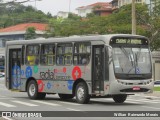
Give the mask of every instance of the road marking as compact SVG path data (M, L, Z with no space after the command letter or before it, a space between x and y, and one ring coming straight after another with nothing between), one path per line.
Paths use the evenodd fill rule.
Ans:
M7 120L14 120L8 117L4 116L5 117L1 117Z
M39 103L48 105L55 106L61 106L61 105L53 103L46 102L42 101L34 100L30 100L37 103Z
M0 102L0 105L7 107L16 107L16 106L2 102Z
M160 97L154 96L145 96L145 98L160 98Z
M5 97L7 96L0 95L0 97Z
M157 101L158 102L151 100L142 99L138 100L132 99L128 99L126 100L133 101L143 102L154 103L160 103Z
M160 109L160 108L153 107L145 106L141 106L141 107L154 109Z
M14 101L16 100L10 102L12 102L17 103L28 106L39 106L37 105L25 102L19 101Z
M7 98L3 97L5 98L0 98L1 99L16 99L14 98L9 98L5 97Z
M160 98L160 97L156 96L152 96L151 94L151 96L146 94L147 95L143 94L135 94L135 96L138 96L148 98Z
M132 101L127 100L123 103L129 103L140 104L140 102Z
M135 99L128 99L124 102L127 103L134 103L139 104L144 102L153 103L160 103L160 100L156 100L142 99L137 100ZM105 102L103 101L108 102L114 102L113 99L108 98L110 99L106 98L101 98L103 99L99 98L101 99L91 99L91 101L98 101L98 102L102 101Z
M70 108L65 108L72 111L82 111L80 110Z
M112 99L92 99L90 100L95 101L102 102L100 101L107 102L114 102L114 100ZM140 104L140 102L136 101L138 102L134 101L126 100L125 103L129 103Z
M58 101L58 103L66 104L73 105L83 105L81 104L68 102L64 102Z

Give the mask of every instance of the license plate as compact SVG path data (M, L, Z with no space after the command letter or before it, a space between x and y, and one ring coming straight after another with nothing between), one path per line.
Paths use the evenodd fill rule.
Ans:
M133 90L140 90L140 87L133 87Z

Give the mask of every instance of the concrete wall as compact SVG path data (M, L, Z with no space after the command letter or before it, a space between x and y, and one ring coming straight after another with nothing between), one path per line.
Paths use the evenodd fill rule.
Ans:
M160 51L154 51L152 52L152 56L153 70L153 76L154 80L160 80Z

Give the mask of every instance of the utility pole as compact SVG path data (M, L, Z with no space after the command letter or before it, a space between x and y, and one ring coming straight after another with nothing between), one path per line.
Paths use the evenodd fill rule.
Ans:
M71 1L72 0L69 0L69 13L70 13Z
M38 0L35 0L35 9L36 7L36 1Z
M132 34L136 34L136 18L135 5L135 0L132 0Z
M37 3L36 2L39 1L43 1L41 0L33 0L35 1L35 5L35 9L37 9ZM28 0L28 2L33 2L29 0Z

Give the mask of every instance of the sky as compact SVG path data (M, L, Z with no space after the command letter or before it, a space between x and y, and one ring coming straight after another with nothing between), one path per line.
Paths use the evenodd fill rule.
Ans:
M48 13L48 12L52 14L54 16L55 14L56 16L58 12L61 11L69 12L69 7L70 9L70 13L71 12L77 13L76 8L83 6L89 5L97 2L109 2L113 0L43 0L39 1L37 0L35 3L35 0L29 0L33 2L27 2L23 4L26 5L32 5L33 7L37 7L35 8L44 12L44 13ZM26 1L24 0L16 0L19 1ZM70 7L69 6L70 4Z

